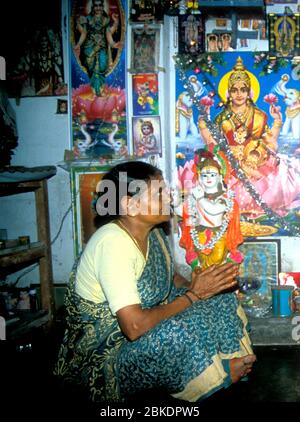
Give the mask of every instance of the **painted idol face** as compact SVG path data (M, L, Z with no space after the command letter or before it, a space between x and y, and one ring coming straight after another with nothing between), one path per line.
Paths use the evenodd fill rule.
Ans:
M206 191L206 189L210 192L212 192L212 190L217 190L218 185L221 180L221 177L219 172L217 168L213 167L204 167L201 171L200 175L200 179L203 186Z

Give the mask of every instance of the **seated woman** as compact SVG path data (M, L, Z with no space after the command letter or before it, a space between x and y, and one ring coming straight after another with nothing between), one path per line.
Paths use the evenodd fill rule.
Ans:
M179 399L194 401L204 398L220 388L237 381L249 372L255 360L245 328L246 320L231 290L235 288L238 266L231 263L211 267L204 271L194 270L190 284L175 272L167 238L160 225L169 222L171 215L170 195L165 184L160 170L146 163L133 161L116 165L102 180L102 187L96 208L103 224L91 238L72 274L66 298L67 326L54 373L66 380L87 387L92 401L123 401L138 392L158 388Z

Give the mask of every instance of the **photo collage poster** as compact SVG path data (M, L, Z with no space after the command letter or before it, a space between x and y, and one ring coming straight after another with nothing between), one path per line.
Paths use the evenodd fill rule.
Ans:
M269 43L267 33L267 24L265 19L261 16L246 18L238 15L237 20L237 27L233 29L232 20L228 18L208 17L205 22L205 50L208 52L225 52L238 51L242 52L251 51L268 51L269 47Z

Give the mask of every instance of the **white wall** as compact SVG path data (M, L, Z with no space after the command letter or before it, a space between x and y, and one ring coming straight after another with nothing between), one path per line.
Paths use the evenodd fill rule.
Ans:
M58 99L67 99L67 97L31 97L21 98L19 106L12 98L10 102L15 111L19 138L17 147L12 158L11 165L28 167L56 165L63 160L65 149L70 149L69 118L67 114L56 114ZM21 235L29 235L32 241L36 240L35 206L34 193L29 193L1 198L0 217L0 226L7 229L9 238L14 239ZM71 203L69 173L57 166L57 174L48 180L48 188L50 221L51 241L57 234L63 217ZM70 211L65 219L59 237L52 246L54 283L66 283L74 260L73 249L72 216ZM64 1L62 11L62 29L64 53L65 80L68 81L68 42L67 29L64 25L64 17L67 13L67 1ZM38 268L35 269L22 277L17 286L25 286L39 281L39 275ZM15 281L25 270L9 275L9 281Z
M11 103L16 112L17 124L19 136L19 143L12 160L11 165L28 167L54 165L63 160L64 150L69 148L68 115L56 114L57 97L42 98L35 97L33 98L22 98L18 107L12 99ZM30 235L32 241L36 240L35 209L34 192L1 198L1 209L0 213L1 227L7 229L9 238L14 239L21 235ZM70 190L69 173L57 167L57 174L48 180L48 187L50 220L51 240L56 236L62 219L71 202ZM60 235L52 246L54 281L56 283L67 282L73 259L72 222L71 211L66 218ZM23 277L17 285L22 286L39 280L38 270L34 270ZM10 279L15 280L23 271L12 275Z

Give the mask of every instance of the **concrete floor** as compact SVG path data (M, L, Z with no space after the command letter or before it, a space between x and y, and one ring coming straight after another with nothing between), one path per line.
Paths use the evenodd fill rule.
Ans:
M240 382L221 392L210 399L212 401L235 401L237 400L245 402L299 402L300 405L300 347L255 347L254 350L257 356L257 360L247 382Z
M46 334L37 332L30 339L32 346L31 350L16 351L15 346L5 342L0 342L1 366L1 386L4 386L5 394L1 396L4 407L14 410L15 415L19 412L23 415L22 402L26 409L31 402L36 408L40 408L43 414L47 413L62 414L64 409L66 415L70 415L70 409L75 409L74 413L78 416L78 412L86 413L90 406L81 396L71 392L67 393L58 387L51 374L51 369L57 352L59 340L62 333L59 331ZM252 408L252 403L273 403L278 402L300 403L300 346L291 347L255 347L255 352L257 356L257 361L247 382L240 382L225 390L220 391L201 403L200 407L205 411L205 409L219 409L225 406L228 410L233 406L241 405L245 408ZM162 406L167 404L161 395L153 399L149 399L144 402ZM170 401L170 406L182 406L184 402ZM131 402L130 406L143 405L143 400L136 402ZM42 415L38 411L37 415Z

